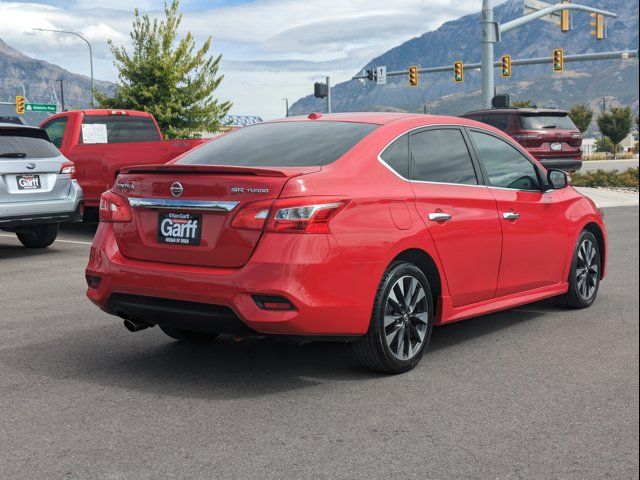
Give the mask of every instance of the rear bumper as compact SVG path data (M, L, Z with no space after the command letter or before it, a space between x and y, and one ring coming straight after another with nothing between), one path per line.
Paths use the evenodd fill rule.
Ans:
M0 229L32 225L81 221L83 212L83 196L82 191L77 182L73 181L71 185L70 192L67 198L59 200L28 202L4 203L0 203Z
M577 171L581 169L582 165L582 160L571 158L539 158L540 163L547 169L557 169L565 171Z
M347 337L364 334L368 329L375 292L380 278L378 264L364 263L345 263L339 256L335 242L330 235L264 234L250 261L240 269L198 267L128 259L119 252L111 224L101 223L96 234L86 273L100 279L99 286L87 290L87 297L107 313L119 315L118 308L127 308L139 321L194 330L232 333L230 325L238 326L237 319L245 331L266 334L320 337L331 336ZM286 311L265 310L254 300L256 295L276 296L288 300L294 308Z

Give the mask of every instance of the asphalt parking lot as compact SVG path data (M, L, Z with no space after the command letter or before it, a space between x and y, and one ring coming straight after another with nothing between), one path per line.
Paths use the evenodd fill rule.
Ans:
M345 345L325 344L292 345L257 339L237 342L228 337L210 345L183 345L172 341L156 328L133 334L126 331L119 320L99 311L85 299L83 272L93 231L91 226L68 227L49 251L28 251L9 235L0 235L0 430L0 478L15 479L298 478L503 479L638 478L638 206L606 209L610 241L609 275L593 308L583 311L562 310L544 302L435 329L428 355L415 370L400 376L380 376L361 370Z

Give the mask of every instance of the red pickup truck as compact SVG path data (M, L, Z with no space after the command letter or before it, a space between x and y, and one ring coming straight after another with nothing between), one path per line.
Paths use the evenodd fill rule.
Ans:
M112 187L114 180L122 168L131 166L166 163L185 152L207 141L207 139L164 140L154 117L150 114L145 112L126 110L93 109L68 111L51 116L41 123L41 127L45 129L51 140L67 158L74 162L76 170L76 177L84 193L85 207L98 207L101 194Z

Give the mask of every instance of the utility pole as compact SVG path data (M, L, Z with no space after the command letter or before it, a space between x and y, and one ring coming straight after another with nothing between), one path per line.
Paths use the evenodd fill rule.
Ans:
M330 77L328 76L326 77L327 93L326 101L327 103L327 114L331 114L332 112L331 92L331 88Z
M607 17L615 18L617 15L614 13L595 8L569 3L560 3L546 7L503 24L500 24L494 21L493 8L493 0L483 0L481 16L482 38L482 108L491 108L491 101L495 91L494 52L494 44L501 41L502 34L519 27L534 20L553 14L555 12L566 10L576 10L588 12Z
M497 37L499 33L496 22L494 24L493 0L483 0L481 15L482 45L482 56L481 60L482 66L482 108L491 108L491 102L494 91L494 71L493 67L494 59L494 44L499 40Z
M64 81L63 79L59 79L60 84L61 102L61 111L66 111L65 107L64 94Z

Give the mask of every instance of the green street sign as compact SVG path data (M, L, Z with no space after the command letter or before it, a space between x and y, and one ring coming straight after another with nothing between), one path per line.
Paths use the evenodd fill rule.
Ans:
M30 112L53 112L53 113L57 112L57 105L53 104L28 103L25 103L25 111Z

